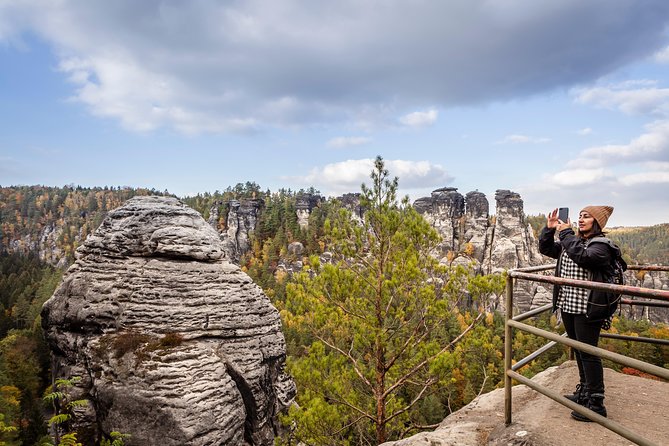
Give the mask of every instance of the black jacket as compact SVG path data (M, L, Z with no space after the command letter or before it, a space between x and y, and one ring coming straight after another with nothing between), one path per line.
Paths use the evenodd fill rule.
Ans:
M555 272L556 277L560 271L560 256L563 250L566 250L567 254L576 264L590 272L592 281L606 283L611 283L614 272L614 261L619 253L619 248L611 246L604 242L594 242L587 244L585 239L578 237L570 227L559 232L559 242L554 241L555 229L544 227L539 238L539 251L547 256L558 260ZM613 293L590 289L586 317L594 321L603 320L613 314L617 305L617 298ZM556 284L553 290L553 311L556 311L560 286Z

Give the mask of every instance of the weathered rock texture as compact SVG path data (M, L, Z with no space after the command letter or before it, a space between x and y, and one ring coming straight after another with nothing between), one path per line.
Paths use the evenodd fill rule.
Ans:
M341 202L342 206L350 211L354 220L361 222L364 216L365 210L360 203L361 193L348 193L336 198Z
M257 220L260 212L264 206L264 201L261 199L246 199L244 200L231 200L228 204L228 212L227 216L226 229L221 235L225 252L231 261L238 263L241 256L250 250L251 245L250 241L252 234L256 227Z
M43 307L42 323L54 356L54 375L60 377L82 376L82 381L75 386L74 397L87 399L91 404L77 414L75 427L83 444L97 444L103 434L114 430L130 434L127 445L271 445L277 429L277 413L291 403L295 393L294 382L284 373L285 345L278 313L260 289L236 266L223 259L223 247L217 232L206 223L198 213L172 198L156 197L135 197L110 213L98 230L79 248L76 261L68 271L59 287Z
M433 432L424 432L402 440L383 443L383 446L568 446L578 445L599 446L629 446L632 442L595 423L584 423L573 420L570 415L571 410L544 396L524 385L518 385L513 388L512 409L512 424L506 427L504 417L504 389L498 389L480 396L463 408L451 414ZM605 402L609 418L646 438L652 444L669 445L669 403L666 397L669 387L669 383L618 373L605 367L604 372L607 389ZM568 361L559 366L550 368L531 378L536 382L560 394L571 393L579 379L575 361Z
M461 195L456 188L441 188L432 192L431 197L420 198L414 202L414 207L440 234L443 240L435 254L442 257L451 252L451 259L444 257L443 262L459 261L464 262L473 261L480 271L486 273L499 272L506 269L531 266L542 264L544 260L538 251L537 242L530 226L525 220L522 200L518 194L507 190L497 190L496 195L496 212L494 222L490 219L488 201L483 193L476 191ZM517 283L514 300L521 309L528 309L536 306L538 301L545 302L547 291L533 283Z
M443 256L449 251L458 251L464 238L464 225L465 203L464 197L457 192L457 188L447 188L436 189L432 192L431 197L420 198L414 202L414 207L439 233L443 239L439 247L441 256Z
M478 191L470 192L465 197L458 192L456 188L440 188L431 193L431 197L420 198L414 202L414 207L440 234L443 240L440 246L441 255L446 255L449 251L455 254L466 252L469 244L470 257L480 263L486 272L538 264L542 261L530 226L525 222L522 200L518 194L507 190L498 190L496 194L496 214L494 224L490 219L488 202L484 194Z
M305 193L306 194L301 194L296 197L296 208L297 220L300 227L304 229L308 228L309 222L309 218L313 209L318 206L323 199L320 195Z

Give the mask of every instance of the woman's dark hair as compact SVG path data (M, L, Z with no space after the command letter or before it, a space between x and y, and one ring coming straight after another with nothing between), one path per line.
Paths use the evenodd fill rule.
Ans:
M591 238L597 236L601 236L605 235L605 234L597 221L598 220L593 219L593 225L592 230L589 237L587 238Z

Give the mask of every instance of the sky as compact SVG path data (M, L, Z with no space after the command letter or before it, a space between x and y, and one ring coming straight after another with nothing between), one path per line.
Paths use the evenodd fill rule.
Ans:
M509 189L522 195L525 213L533 215L568 206L574 216L583 206L607 204L615 207L608 226L647 226L669 221L669 3L665 0L337 0L218 0L20 0L0 0L0 185L62 185L147 187L189 197L253 180L264 190L315 188L327 197L360 191L360 184L368 181L375 156L381 155L392 175L399 177L400 193L414 200L442 187L453 187L463 194L476 190L486 193L494 215L496 189Z

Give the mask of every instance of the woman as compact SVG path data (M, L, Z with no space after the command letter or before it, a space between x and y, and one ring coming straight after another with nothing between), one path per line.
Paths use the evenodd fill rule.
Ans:
M540 233L539 248L541 254L558 259L555 275L564 278L602 282L610 282L614 269L614 261L619 253L619 249L603 236L603 230L613 210L612 206L587 206L580 211L578 221L578 236L572 228L570 221L565 222L557 218L557 209L548 214L546 227ZM564 285L555 285L553 296L553 312L560 310L562 320L569 338L592 345L597 346L603 323L608 322L609 314L591 303L606 300L605 292ZM570 399L605 417L607 413L603 403L604 395L603 366L599 357L575 349L580 381L573 395L564 395ZM580 421L592 421L574 410L570 416ZM556 232L560 241L554 241Z

